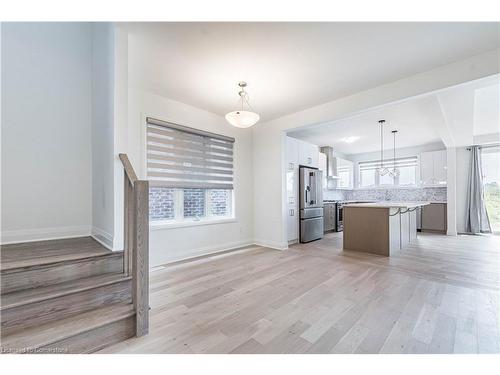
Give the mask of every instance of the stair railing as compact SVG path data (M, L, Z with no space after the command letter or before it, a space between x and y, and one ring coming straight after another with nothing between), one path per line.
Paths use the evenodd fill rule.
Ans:
M146 180L139 180L126 154L118 154L124 168L124 272L128 275L132 276L132 299L136 315L136 336L139 337L148 333L149 323L149 182Z

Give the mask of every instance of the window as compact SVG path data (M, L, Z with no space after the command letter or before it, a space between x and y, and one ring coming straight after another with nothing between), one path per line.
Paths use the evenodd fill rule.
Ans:
M150 187L150 217L151 221L168 221L172 222L181 221L197 221L214 219L231 218L233 215L232 207L233 191L226 189L174 189L163 187Z
M150 221L188 222L227 218L233 217L233 149L234 139L150 118L147 118L147 171L150 182Z
M492 231L496 234L500 234L500 146L490 146L481 148L481 162L483 178L484 192L485 202L486 208L489 218Z
M338 175L339 179L338 188L347 188L351 187L351 171L352 167L347 166L343 166L338 168Z
M399 169L400 173L395 179L389 175L380 176L377 171L380 166L380 160L368 161L359 162L359 181L358 186L361 187L394 186L413 186L417 184L418 162L417 155L412 157L398 158L395 160L385 160L383 166L390 169L394 168L394 165Z

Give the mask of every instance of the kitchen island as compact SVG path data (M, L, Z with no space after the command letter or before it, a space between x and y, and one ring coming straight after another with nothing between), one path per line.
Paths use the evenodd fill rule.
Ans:
M405 248L409 243L415 239L417 235L416 212L418 208L429 204L429 202L399 202L383 201L385 202L363 203L359 203L347 204L343 206L343 221L344 225L343 234L343 246L344 250L349 250L365 252L385 256L391 256L394 252Z

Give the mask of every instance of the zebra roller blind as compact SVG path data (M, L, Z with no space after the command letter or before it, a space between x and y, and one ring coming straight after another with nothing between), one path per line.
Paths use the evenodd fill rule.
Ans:
M147 117L147 174L151 185L176 188L233 189L233 154L234 138L227 137Z
M385 159L382 166L390 169L394 167L399 168L415 166L418 166L418 160L417 156L412 156L414 157L396 158L395 164L392 158ZM359 167L360 171L373 170L378 169L381 165L380 160L375 160L373 161L369 161L359 162Z

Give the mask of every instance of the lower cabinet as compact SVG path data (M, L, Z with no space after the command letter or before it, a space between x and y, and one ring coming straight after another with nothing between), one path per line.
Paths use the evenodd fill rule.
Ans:
M426 231L441 232L445 233L447 229L447 203L432 203L422 207L421 212L421 227L422 231Z

